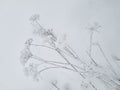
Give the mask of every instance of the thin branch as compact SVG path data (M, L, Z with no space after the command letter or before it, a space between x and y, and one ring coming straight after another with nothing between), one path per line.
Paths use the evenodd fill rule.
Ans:
M57 62L55 61L50 61L50 62L63 65L70 65L67 63ZM83 69L85 68L82 68L79 66L72 64L74 66L79 69L85 70Z
M38 46L50 49L55 50L54 48L48 46L36 44L30 44L33 46Z
M63 54L62 54L60 49L58 47L56 50L58 54L59 52L59 54L70 66L77 72L78 72L81 77L85 79L85 77L76 69L77 68L73 66Z
M89 82L89 83L95 90L99 90L91 83L93 82Z
M94 60L90 54L91 53L89 53L86 51L87 54L92 61L97 67L98 65L95 60Z
M55 49L48 46L36 44L30 44L33 46L37 46L44 47L50 49L55 50ZM51 61L52 62L62 64L66 64L68 63L64 63ZM72 53L72 52L70 52L73 56L75 59L78 59L80 60L78 56L77 57L78 58L75 58L75 57ZM81 67L79 67L75 65L74 66L79 68ZM62 52L66 54L64 51L60 51ZM85 64L82 60L81 62L84 64ZM73 51L72 48L70 49ZM70 48L70 47L69 46L69 48ZM75 52L74 51L74 53L75 53ZM83 68L81 68L81 69L82 69Z
M30 57L33 58L39 61L41 61L48 64L54 65L57 66L55 65L59 66L63 65L66 66L66 65L69 66L69 65L70 64L61 62L53 61L48 61L40 57L34 56ZM84 69L76 65L72 64L73 66L79 69L84 70ZM59 64L60 64L61 65L59 65Z
M75 70L67 67L66 66L62 66L57 64L58 62L57 63L53 62L55 63L48 61L47 61L39 57L34 56L32 57L31 58L44 62L44 63L52 65L57 67L66 69L71 70L75 72L78 72L78 71ZM70 64L64 63L65 65L69 65ZM73 66L75 66L74 64ZM80 68L79 67L79 69L80 69ZM80 73L80 70L79 72Z
M36 56L32 56L31 58L36 59L36 60L44 62L44 63L56 66L62 66L54 63L52 63L50 62L41 58Z
M41 29L46 31L46 29L45 29L40 25L38 21L36 21L36 25L37 23L38 25Z
M89 50L90 56L90 58L92 53L92 49L93 37L93 31L91 31L90 36L90 46Z
M72 57L76 59L77 60L79 60L82 64L86 65L86 63L82 61L75 51L68 45L66 45L68 46L64 48L68 53L72 55Z
M51 84L58 90L60 90L60 89L56 84L52 82Z
M75 72L75 70L65 67L47 67L43 69L38 72L39 74L42 73L42 72L50 69L61 68L69 70Z
M70 47L66 46L68 47L64 47L64 50L70 54L73 58L77 59L78 57L73 51Z

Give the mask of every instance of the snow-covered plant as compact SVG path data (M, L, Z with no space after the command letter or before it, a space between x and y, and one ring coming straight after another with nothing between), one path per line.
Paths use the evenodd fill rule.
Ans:
M86 57L89 57L90 61L90 64L86 63L85 61L80 59L79 55L72 49L72 47L66 43L64 43L65 37L63 37L64 39L62 43L59 38L60 37L57 37L52 29L47 29L42 26L39 22L39 15L34 15L30 18L31 24L32 24L34 28L33 33L34 34L44 42L42 44L38 44L34 43L36 38L35 39L33 38L28 39L25 43L25 47L21 53L20 61L24 67L25 71L24 69L26 75L31 76L36 80L39 81L41 73L42 73L51 69L59 69L60 68L64 70L71 71L78 74L80 76L81 82L80 81L81 90L90 90L89 87L92 90L101 90L100 88L96 86L95 80L99 81L99 83L104 85L106 86L106 90L120 90L120 83L117 72L116 73L114 69L112 66L111 62L104 52L103 48L102 47L99 42L94 42L93 39L93 34L100 31L98 30L101 26L100 27L98 23L94 23L94 25L93 26L88 28L88 29L90 32L90 46L88 51L86 51L87 55ZM52 50L58 54L64 61L64 62L57 61L53 60L47 60L43 58L39 55L40 56L34 55L34 54L31 49L33 47L37 47L44 48ZM93 47L97 47L102 55L106 63L105 66L102 66L98 64L92 55L92 53ZM61 90L57 85L58 82L51 82L51 83L57 90ZM34 63L34 60L37 60L37 62L35 61ZM68 90L70 89L65 89Z

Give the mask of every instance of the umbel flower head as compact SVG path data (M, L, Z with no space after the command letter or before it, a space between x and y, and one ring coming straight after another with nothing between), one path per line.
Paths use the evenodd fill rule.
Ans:
M25 48L21 53L20 60L23 65L25 65L30 58L32 57L32 53L31 53L29 48Z
M94 22L92 26L88 27L88 30L93 31L99 32L99 28L101 27L98 22Z
M39 81L39 77L38 68L39 65L38 64L30 63L28 67L25 68L24 73L28 76L32 76L34 80Z
M30 21L35 21L39 20L39 16L40 17L38 14L34 14L36 15L31 16Z
M50 44L55 44L55 43L57 40L57 38L53 32L53 30L51 29L49 29L43 33L43 35L45 42L49 43Z
M25 42L26 48L29 48L33 41L33 39L31 38L29 39Z
M33 24L34 29L33 33L36 35L40 36L43 40L43 41L48 43L52 45L55 44L56 40L57 42L57 38L55 34L54 34L52 29L46 29L40 25L38 21L39 19L39 15L33 15L30 19L32 22L32 26Z

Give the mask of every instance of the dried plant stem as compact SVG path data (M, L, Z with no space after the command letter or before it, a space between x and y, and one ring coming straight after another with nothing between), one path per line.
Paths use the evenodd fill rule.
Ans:
M86 65L86 63L83 62L71 47L69 45L67 45L72 50L72 52L68 51L69 53L71 53L72 56L76 59L79 60L82 64ZM31 44L31 46L40 46L41 47L47 48L55 51L55 48L53 48L45 45L39 45L39 44ZM64 51L61 50L61 52L65 53L66 54ZM74 51L74 54L73 54ZM74 55L75 54L75 55Z
M35 23L40 27L37 29L44 30L45 30L39 23L37 20L33 22L32 24L35 28L36 27L33 23Z
M86 63L82 61L75 51L68 45L66 46L71 50L67 50L70 54L71 52L71 54L75 59L80 61L83 65L88 65Z
M90 43L89 52L86 52L87 54L95 65L97 66L98 65L92 57L92 51L93 41L93 37L94 31L90 31Z
M65 67L61 66L57 67L47 67L43 69L38 72L39 74L43 72L44 71L51 69L55 69L60 68L68 70L75 72L75 70Z
M93 37L93 31L91 31L90 34L90 46L89 50L90 56L90 58L92 53L92 49Z
M71 66L67 63L65 63L53 61L49 61L49 62L58 64L62 65ZM78 69L84 70L84 68L82 68L76 65L72 64L72 65Z
M56 51L60 54L61 58L62 56L64 60L69 64L70 64L73 69L78 73L79 73L80 76L84 79L86 79L86 77L84 76L72 65L65 56L61 53L60 49L57 48ZM88 83L96 90L97 90L95 86L90 82Z
M33 44L30 45L33 46L38 46L46 48L51 49L55 51L55 48L50 47L45 45ZM86 63L85 63L81 60L80 59L78 55L77 57L77 53L76 55L75 50L74 52L73 49L69 46L70 49L75 53L78 60L80 60L82 64L87 65ZM64 63L52 61L51 62L62 64L65 64L70 65L68 63ZM70 53L74 56L75 60L76 59L74 55L75 54L72 54L72 52ZM61 50L61 52L67 54L65 52ZM76 67L77 67L79 66L73 65ZM84 69L80 67L79 67L79 68Z
M70 66L68 63L64 63L55 61L48 61L41 58L33 55L31 58L32 58L45 63L48 64L58 66L65 66L63 67L67 66L65 67ZM85 70L84 69L76 65L72 64L73 66L81 70Z
M57 85L52 82L51 84L58 90L60 90L60 89Z
M93 82L89 82L89 83L95 90L99 90L91 83Z
M95 60L94 60L90 54L91 53L86 52L87 54L95 65L98 66L98 65Z
M39 57L35 57L35 56L31 58L39 60L47 64L55 66L53 67L48 67L43 69L38 72L41 72L49 69L56 68L61 68L75 72L79 73L78 72L80 73L80 71L77 71L68 67L67 68L68 64L66 63L62 63L65 65L61 65L57 64L58 62L57 63L53 61L54 62L50 61L46 61L42 59L40 59ZM72 64L74 67L78 68L77 66ZM66 67L66 65L67 65L67 66ZM79 68L79 69L80 69L81 68ZM81 71L81 73L82 73L82 72Z
M63 54L62 54L60 49L58 47L56 50L63 59L70 65L71 65L71 66L74 70L80 74L80 76L83 76L81 77L85 79L85 77L76 69L77 68L73 66Z
M37 57L34 57L34 59L36 59L48 64L56 66L54 67L48 67L41 70L38 72L40 73L49 69L57 68L61 68L72 71L78 73L79 73L80 77L81 75L83 79L87 79L79 72L81 71L78 71L75 67L75 66L68 61L69 62L68 65L70 63L70 66L71 64L73 69L66 67L58 65L58 64L52 62L46 61ZM89 82L90 85L96 90L97 90L93 84ZM74 67L75 68L73 68L73 67Z
M109 60L106 56L100 44L98 43L96 44L102 54L109 66L110 69L111 67L111 71L116 75L117 75L113 67L109 61Z
M31 44L31 46L38 46L50 49L55 50L54 48L44 45L35 44Z

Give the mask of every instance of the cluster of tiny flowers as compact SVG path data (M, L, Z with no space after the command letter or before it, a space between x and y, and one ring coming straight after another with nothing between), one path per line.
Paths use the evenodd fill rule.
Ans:
M38 21L39 19L39 15L33 15L30 19L32 22L33 27L35 28L33 32L34 34L40 36L42 39L43 37L44 42L46 42L50 44L51 45L55 45L55 43L57 40L57 38L55 34L54 34L52 29L46 29L41 26Z
M21 60L22 65L25 65L30 58L32 57L32 53L31 53L29 48L25 48L21 53L20 62Z
M31 63L32 64L28 64L30 65L24 69L24 71L25 75L30 76L32 76L34 80L38 81L39 79L38 74L39 76L38 71L38 65Z
M31 16L30 21L34 21L39 20L39 16L40 17L38 14L34 14L36 15Z

